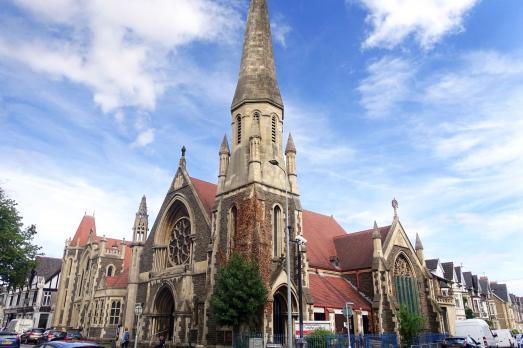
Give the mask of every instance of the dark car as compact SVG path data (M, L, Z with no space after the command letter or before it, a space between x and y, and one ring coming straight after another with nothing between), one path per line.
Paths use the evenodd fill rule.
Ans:
M42 336L45 330L45 329L38 328L34 328L25 332L21 335L20 339L22 343L37 343Z
M50 329L52 330L46 330L39 339L38 342L40 344L58 339L62 339L66 336L66 332Z
M35 348L103 348L105 347L94 342L81 342L61 341L52 341L40 345Z
M469 336L456 336L452 337L447 337L443 343L443 347L449 348L453 348L457 347L462 348L462 347L469 348L474 348L481 347L481 345L474 340L474 339Z
M10 348L19 348L20 346L20 340L17 334L13 332L1 331L0 334L0 347L5 348L9 347Z
M85 339L79 331L67 331L66 335L63 338L63 340L68 341L80 341Z

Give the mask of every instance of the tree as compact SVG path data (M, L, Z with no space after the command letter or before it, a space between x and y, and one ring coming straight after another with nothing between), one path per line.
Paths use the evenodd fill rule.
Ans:
M8 197L0 187L0 282L8 285L12 287L18 287L23 286L29 273L35 266L35 258L41 248L33 244L33 239L36 234L36 227L32 225L24 229L21 217L16 207L17 203Z
M238 333L240 328L246 324L252 328L258 324L258 317L257 315L266 301L267 291L263 283L258 265L253 261L248 261L234 253L227 264L219 270L217 274L215 288L211 300L211 304L212 312L218 324L232 326L234 333Z
M411 311L405 306L401 306L399 312L399 331L401 338L401 342L403 346L411 346L415 337L419 334L423 327L424 323L423 318L419 315Z
M475 317L474 313L473 313L472 309L468 308L465 309L466 319L474 319Z

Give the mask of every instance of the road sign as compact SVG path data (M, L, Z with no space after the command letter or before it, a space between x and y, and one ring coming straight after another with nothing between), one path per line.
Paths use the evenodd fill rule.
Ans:
M343 314L344 316L349 318L353 316L353 311L351 307L346 306L346 307L343 308Z

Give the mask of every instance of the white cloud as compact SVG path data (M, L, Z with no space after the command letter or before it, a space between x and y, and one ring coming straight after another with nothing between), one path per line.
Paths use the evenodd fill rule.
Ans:
M365 108L367 116L371 118L380 118L395 114L398 109L400 103L408 99L412 86L413 79L417 72L415 63L398 57L386 56L369 64L367 68L368 76L360 82L357 89L361 96L360 103Z
M370 12L366 18L366 22L371 26L371 30L363 45L368 48L377 47L392 48L400 44L409 36L413 36L420 46L426 49L431 47L445 35L463 30L462 24L464 15L480 0L390 0L386 1L380 0L356 0ZM351 3L355 0L346 0Z
M154 109L157 97L164 92L166 82L165 69L176 65L171 60L175 58L176 49L193 41L214 41L225 42L233 36L241 23L238 12L229 6L208 0L162 0L146 1L142 0L92 1L54 0L43 3L24 0L17 0L16 4L34 14L35 20L43 22L49 30L46 37L39 33L32 33L29 37L37 37L30 40L16 34L10 27L10 36L0 35L0 55L26 64L36 71L82 84L92 89L94 102L105 112L117 111L121 107L130 106L150 110ZM168 81L171 85L177 81ZM52 34L60 31L60 35Z
M133 146L140 147L144 147L150 144L154 141L155 134L155 130L151 128L149 128L139 133L134 143L133 142Z
M286 23L284 18L280 15L276 15L271 23L271 29L272 35L275 41L279 43L284 47L286 47L286 38L288 34L292 31L292 28Z

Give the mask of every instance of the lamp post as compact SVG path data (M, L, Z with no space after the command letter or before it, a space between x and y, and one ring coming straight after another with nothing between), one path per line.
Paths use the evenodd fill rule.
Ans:
M140 318L143 312L143 309L141 303L136 303L135 308L135 313L137 317L136 327L135 340L134 344L134 348L137 348L138 341L138 337L139 325Z
M302 246L304 246L307 241L302 235L298 235L295 240L297 247L297 257L298 279L298 290L299 312L299 328L300 334L298 346L302 348L304 343L303 338L303 317L302 288L302 264L301 266L302 258Z
M280 166L279 162L275 159L269 161L269 163L281 169L285 175L285 207L286 213L285 212L286 227L286 248L287 252L286 259L287 285L287 311L288 331L287 344L289 348L292 348L293 344L292 335L293 335L292 314L291 282L290 268L290 232L291 226L289 225L288 202L288 177L287 172L284 168Z

